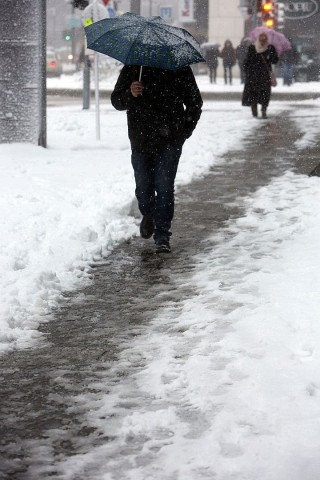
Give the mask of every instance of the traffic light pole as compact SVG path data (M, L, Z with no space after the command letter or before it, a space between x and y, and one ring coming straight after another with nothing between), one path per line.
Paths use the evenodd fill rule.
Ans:
M257 27L258 25L258 14L260 7L261 1L257 0L253 0L253 9L252 7L253 15L253 27Z
M89 55L84 54L84 59L83 80L83 109L90 109L90 71L91 63L89 57Z
M47 148L47 99L46 76L46 22L46 0L42 0L41 5L41 13L40 11L41 19L40 44L40 111L40 121L39 130L38 145Z
M71 34L71 49L72 59L72 63L75 63L76 46L75 29L74 25L72 23ZM75 13L75 8L73 4L72 5L72 9L71 16L72 14L72 19L74 19Z
M139 0L131 0L131 13L134 13L140 15L141 13L141 1Z

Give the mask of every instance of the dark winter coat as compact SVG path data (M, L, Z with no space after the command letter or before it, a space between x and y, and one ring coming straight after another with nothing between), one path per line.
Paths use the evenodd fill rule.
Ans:
M226 67L231 67L235 65L236 63L236 52L232 45L225 45L220 54L223 60L223 66Z
M257 53L254 45L250 45L248 49L248 53L244 63L245 79L245 83L242 101L242 106L250 106L255 103L259 103L264 107L268 106L270 100L271 92L270 73L272 66L270 65L278 63L279 58L273 45L268 46L267 50L261 53Z
M219 50L216 48L208 48L205 54L205 59L207 64L209 68L217 68L218 66L218 60Z
M236 57L238 61L239 66L242 67L247 56L249 44L241 43L236 49Z
M175 71L143 67L141 81L144 86L143 95L136 98L132 96L130 88L131 83L138 80L140 67L132 66L124 66L120 73L119 77L111 96L112 105L118 110L127 110L128 133L131 144L132 151L143 153L155 153L169 144L182 145L186 139L190 137L200 117L203 102L192 71L189 66Z
M282 64L289 64L296 65L298 62L299 64L300 55L297 49L293 44L292 47L292 48L281 55L280 60Z

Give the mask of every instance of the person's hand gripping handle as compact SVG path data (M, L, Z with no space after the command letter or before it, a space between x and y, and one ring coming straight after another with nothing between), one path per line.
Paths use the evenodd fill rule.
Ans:
M132 97L137 97L142 95L144 87L142 83L140 81L136 81L132 83L130 87L131 91L131 94L134 96Z

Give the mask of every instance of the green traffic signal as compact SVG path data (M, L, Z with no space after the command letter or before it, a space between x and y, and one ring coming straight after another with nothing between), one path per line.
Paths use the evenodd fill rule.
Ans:
M72 40L71 39L71 35L70 34L66 34L65 36L65 40L68 41Z

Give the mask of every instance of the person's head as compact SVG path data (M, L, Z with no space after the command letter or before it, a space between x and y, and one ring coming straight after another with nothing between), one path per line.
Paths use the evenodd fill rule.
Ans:
M227 47L232 47L232 42L228 39L227 41L226 39L224 46Z
M268 44L268 38L266 34L267 33L260 33L258 37L258 40L260 44L262 47L266 47Z

